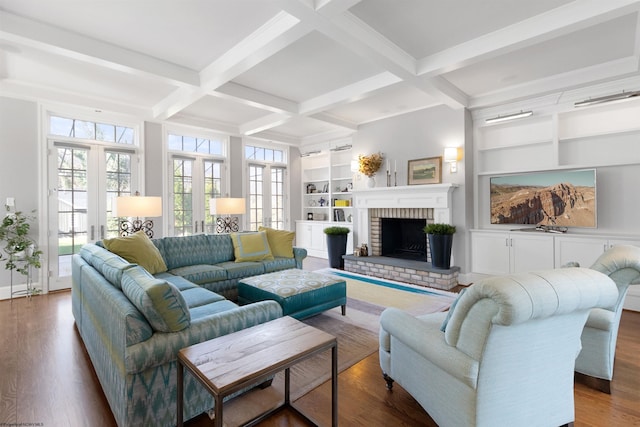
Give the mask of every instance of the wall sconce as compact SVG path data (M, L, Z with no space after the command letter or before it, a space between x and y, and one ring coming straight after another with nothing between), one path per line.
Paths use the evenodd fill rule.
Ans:
M211 215L217 216L216 223L216 233L225 233L236 232L240 230L238 217L236 216L232 217L231 215L238 215L245 214L246 210L246 203L244 198L212 198L210 201L210 211Z
M142 221L140 218L153 217L158 217L162 216L162 201L161 197L145 196L141 196L137 190L134 196L120 196L115 199L114 213L117 217L124 218L136 217L136 220L121 220L119 234L124 237L133 234L138 231L143 230L149 238L153 238L153 221L149 220Z
M446 147L444 151L444 162L449 163L450 167L450 173L457 173L457 163L461 158L461 150L457 147Z

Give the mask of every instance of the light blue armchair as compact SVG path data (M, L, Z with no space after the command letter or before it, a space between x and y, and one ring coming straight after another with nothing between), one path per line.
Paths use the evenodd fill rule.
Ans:
M630 285L640 284L640 248L628 245L616 245L602 254L590 268L603 273L610 277L617 284L619 295L617 301L610 307L592 309L582 334L582 349L576 361L576 377L589 385L606 393L610 393L610 383L613 378L616 345L620 319L626 294Z
M395 381L413 396L439 426L556 426L574 423L574 374L575 360L581 348L580 337L591 308L612 306L619 296L615 282L604 274L585 268L549 270L512 276L488 278L469 287L449 312L415 317L401 310L390 308L382 312L380 335L380 364L389 389Z

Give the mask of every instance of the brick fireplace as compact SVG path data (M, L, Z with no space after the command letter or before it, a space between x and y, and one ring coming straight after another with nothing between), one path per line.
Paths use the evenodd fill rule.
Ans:
M345 256L345 270L362 274L425 286L448 290L456 286L459 268L454 266L447 270L433 269L428 259L420 260L401 259L382 255L382 218L411 219L422 219L427 223L440 222L452 224L452 199L451 194L458 185L452 184L436 184L432 185L374 188L354 192L355 221L354 226L356 242L368 244L370 256L365 257Z

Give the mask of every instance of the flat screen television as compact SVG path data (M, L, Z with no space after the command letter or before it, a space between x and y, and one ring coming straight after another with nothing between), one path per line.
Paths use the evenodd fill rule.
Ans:
M596 169L591 169L546 171L496 176L490 178L490 204L491 224L521 224L556 227L578 227L593 228L597 227L596 202Z

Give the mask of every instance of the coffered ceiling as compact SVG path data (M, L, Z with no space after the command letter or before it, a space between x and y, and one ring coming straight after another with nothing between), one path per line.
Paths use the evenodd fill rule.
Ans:
M299 145L348 136L365 123L443 104L455 109L478 109L639 75L640 40L639 21L640 0L286 0L0 0L0 93L10 96L65 103L136 115L143 119L201 126L236 135L247 135Z

